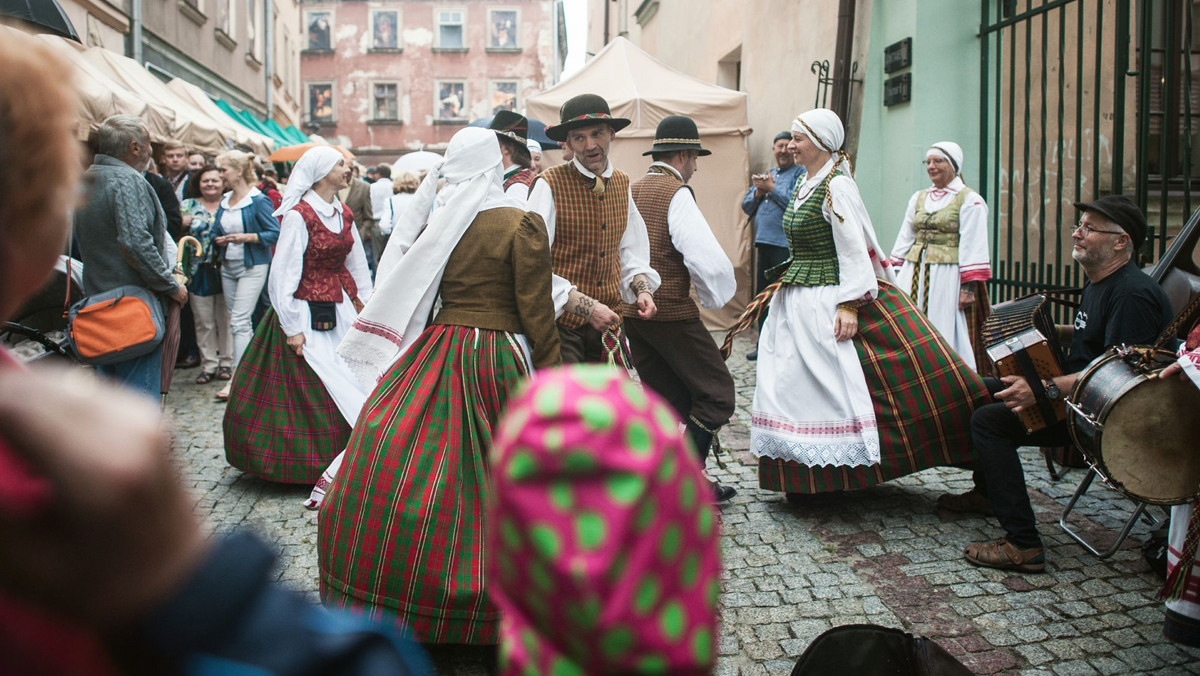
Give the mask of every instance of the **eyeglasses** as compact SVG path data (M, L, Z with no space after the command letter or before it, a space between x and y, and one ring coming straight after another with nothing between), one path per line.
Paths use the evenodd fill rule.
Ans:
M1105 230L1097 229L1083 223L1079 223L1073 231L1082 231L1083 238L1093 233L1123 235L1128 234L1121 230Z

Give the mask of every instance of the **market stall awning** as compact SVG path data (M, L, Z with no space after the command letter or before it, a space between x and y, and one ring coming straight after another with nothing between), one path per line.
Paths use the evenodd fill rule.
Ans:
M213 119L220 121L227 121L230 127L238 134L236 142L242 145L253 149L253 153L264 156L269 155L279 143L275 136L262 133L255 129L244 124L240 119L228 114L225 110L216 104L213 99L199 87L177 77L166 83L168 87L177 94L187 99Z
M75 70L73 84L80 97L80 117L82 124L79 131L80 140L84 140L108 117L118 114L128 114L141 118L147 126L153 142L163 142L173 137L175 114L170 108L149 102L123 84L112 79L105 72L83 57L82 48L75 43L53 35L40 35L42 39L57 53L72 64ZM6 32L17 30L6 26L0 26L0 39L4 39Z
M112 77L148 101L167 107L175 112L173 138L191 148L214 152L218 152L230 148L237 138L237 133L230 124L214 120L190 102L173 91L163 82L133 60L99 47L93 47L84 52L84 57Z
M228 115L253 130L274 140L277 147L282 147L306 142L310 139L297 140L284 133L277 123L272 120L260 120L250 112L236 107L225 100L219 98L214 100L214 104Z

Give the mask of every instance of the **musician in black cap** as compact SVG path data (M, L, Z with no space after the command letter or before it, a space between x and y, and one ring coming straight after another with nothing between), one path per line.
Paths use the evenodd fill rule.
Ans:
M503 187L506 194L524 201L528 199L529 189L536 177L535 173L531 168L532 156L527 144L528 122L526 117L512 111L502 110L495 114L489 128L495 131L499 140L504 168L504 182Z
M604 98L590 93L570 98L560 109L560 123L546 128L548 138L561 142L574 153L571 161L544 171L535 182L529 196L529 209L543 216L549 234L554 272L553 290L563 362L568 363L605 361L605 354L620 345L620 314L622 303L635 305L639 319L651 319L657 311L653 295L661 280L649 263L650 255L645 223L633 202L628 176L613 167L608 154L615 133L629 124L630 120L613 117Z
M627 305L622 312L634 364L643 383L664 397L685 422L703 468L715 431L729 420L735 409L735 386L716 344L701 320L690 290L694 286L701 305L709 309L723 307L735 293L737 286L733 267L699 209L691 187L686 184L696 170L697 158L712 154L702 147L696 123L686 116L668 116L659 123L651 149L643 153L654 158L647 174L632 184L633 200L646 223L650 244L650 265L661 275L662 284L654 294L658 312L652 319L639 319L635 308ZM716 502L724 502L737 494L733 488L713 483L712 488Z
M1081 302L1072 326L1059 328L1064 338L1071 338L1071 349L1063 369L1067 374L1035 383L1018 376L984 379L997 402L977 408L971 418L972 438L978 458L974 475L975 487L965 494L940 496L938 506L954 511L994 514L1006 534L1000 541L968 545L964 551L965 558L975 565L1024 572L1041 572L1045 566L1045 556L1016 448L1023 446L1064 446L1072 443L1065 420L1027 434L1016 413L1045 401L1058 401L1072 389L1080 372L1110 346L1124 344L1151 344L1173 319L1170 302L1160 287L1137 267L1135 254L1145 240L1148 227L1144 215L1134 202L1123 196L1106 196L1089 203L1075 203L1082 215L1073 233L1073 257L1087 274Z

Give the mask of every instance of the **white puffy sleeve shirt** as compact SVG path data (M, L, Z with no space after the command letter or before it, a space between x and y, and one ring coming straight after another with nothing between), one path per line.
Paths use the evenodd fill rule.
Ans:
M304 219L298 211L292 210L284 214L266 288L285 335L294 336L309 331L311 320L306 301L293 297L303 273L303 259L309 238ZM346 259L345 265L357 285L359 300L365 304L372 294L373 287L362 242L356 228L351 227L354 245ZM323 225L334 233L341 233L343 204L335 196L334 203L326 202L311 190L302 198L315 210ZM344 296L343 303L350 302L349 296Z
M986 281L991 278L987 225L988 221L988 207L980 195L966 186L960 177L956 177L941 191L933 187L927 188L927 195L924 207L927 212L936 212L949 205L962 190L968 191L959 214L959 266L960 282ZM897 240L891 254L892 263L897 266L902 265L905 257L915 241L914 217L920 192L918 190L909 200Z

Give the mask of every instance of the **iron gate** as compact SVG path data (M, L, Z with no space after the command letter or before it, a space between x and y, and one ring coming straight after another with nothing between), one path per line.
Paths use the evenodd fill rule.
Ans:
M1191 198L1194 135L1200 130L1200 56L1193 49L1193 11L1200 0L981 0L981 147L983 158L979 189L990 206L993 264L992 301L1008 300L1036 290L1074 288L1082 284L1081 271L1071 258L1071 236L1078 214L1071 203L1111 194L1131 194L1147 213L1152 228L1141 256L1145 264L1161 255L1195 206Z

